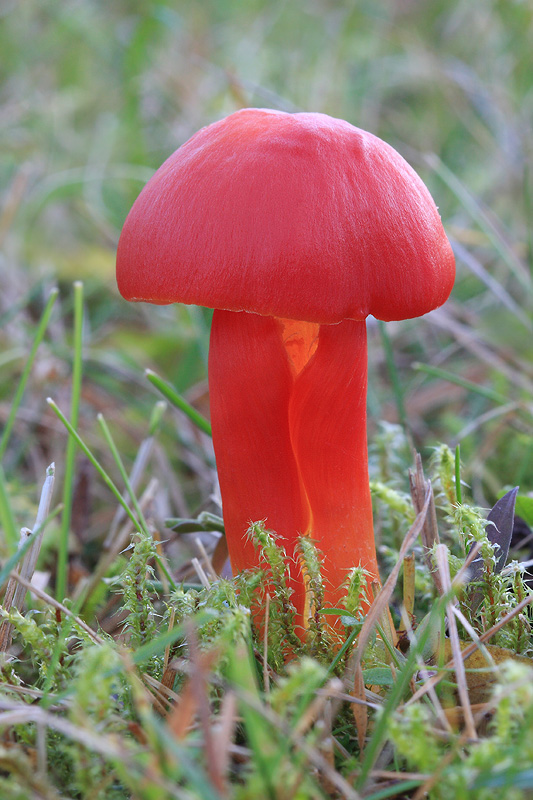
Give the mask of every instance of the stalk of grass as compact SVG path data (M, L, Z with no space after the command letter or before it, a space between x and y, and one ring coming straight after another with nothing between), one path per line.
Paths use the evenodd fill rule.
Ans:
M391 786L384 788L370 794L365 795L365 800L386 800L389 798L400 797L408 797L411 791L421 786L423 782L422 778L396 782Z
M130 508L120 491L104 468L59 408L52 398L47 398L47 403L65 427L78 446L87 457L109 489L123 508L137 530L142 528L139 521Z
M56 585L56 598L61 601L67 594L68 552L70 528L72 513L74 478L75 472L76 442L73 438L69 437L66 450L63 491L63 511L59 542ZM81 388L83 354L82 349L83 309L83 283L78 281L74 285L74 325L73 364L71 390L71 425L76 428L78 423Z
M347 652L350 652L353 644L357 637L360 631L360 626L356 626L349 634L341 648L338 651L328 667L326 674L326 678L330 678L335 672L338 665L344 658Z
M460 474L460 444L457 444L455 450L455 487L457 503L462 505L462 494Z
M142 529L147 532L148 526L144 515L130 481L129 477L103 414L99 413L97 419L103 434L112 456L117 466L127 491L131 499L132 504Z
M17 529L9 498L6 486L5 474L2 466L0 462L0 524L4 532L8 552L12 552L16 550L18 540Z
M136 493L143 475L145 474L155 441L155 434L159 426L167 406L166 401L157 401L151 413L148 430L149 436L142 441L135 458L129 477L129 480L132 488ZM115 538L118 528L124 518L124 511L122 507L119 507L115 514L104 542L104 549L110 549L111 545Z
M176 407L182 411L198 428L211 437L212 433L211 426L207 419L201 414L180 394L169 384L151 370L147 369L145 374L149 382L167 399Z
M115 461L130 497L138 519L143 529L150 535L149 528L130 481L129 477L107 424L102 414L99 414L97 418L111 453ZM175 590L176 586L161 556L157 555L156 558L158 564L173 590Z
M47 402L66 428L70 435L87 457L125 511L127 515L132 522L136 529L141 530L149 535L143 515L139 518L135 516L127 502L109 475L89 448L81 438L77 432L52 399L48 397ZM156 556L157 562L173 590L176 588L175 583L170 575L166 566L160 557Z
M404 666L397 671L395 681L388 695L381 713L377 720L373 733L366 747L357 782L357 788L362 789L387 738L387 731L390 717L399 705L407 690L413 675L417 668L417 659L423 656L425 648L444 613L446 604L455 596L455 591L453 590L438 599L433 606L422 629L419 629L419 634L416 642L411 643Z
M416 362L412 366L416 371L425 373L431 376L445 380L468 390L500 405L508 404L509 398L491 389L481 386L459 376L437 367L427 364Z
M531 220L533 217L533 172L529 162L525 160L524 167L524 194L525 218ZM529 266L530 274L533 280L533 225L527 225L527 259Z

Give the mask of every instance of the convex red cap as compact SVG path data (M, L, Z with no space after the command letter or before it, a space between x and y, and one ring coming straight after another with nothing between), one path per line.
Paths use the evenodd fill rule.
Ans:
M393 148L378 138L341 120L317 113L288 113L259 109L244 109L197 132L163 164L144 188L127 217L118 245L117 278L120 293L127 299L162 304L179 302L321 323L335 323L345 319L360 320L371 314L385 321L419 316L443 304L452 289L455 272L453 254L431 195L417 174Z

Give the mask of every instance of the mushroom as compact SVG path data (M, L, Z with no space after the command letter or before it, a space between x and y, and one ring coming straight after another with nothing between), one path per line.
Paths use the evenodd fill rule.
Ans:
M349 570L361 564L370 580L378 578L368 474L366 431L367 352L365 319L370 314L384 321L418 317L443 304L452 289L455 271L453 254L431 195L417 174L390 145L345 121L317 113L287 113L265 109L244 109L200 130L169 158L144 187L127 217L117 249L117 279L120 292L127 300L166 304L180 301L214 308L208 366L212 427L230 561L235 572L258 565L260 559L247 535L250 522L262 520L282 537L292 568L291 579L299 625L307 625L305 577L298 563L297 544L299 535L312 536L323 555L324 605L337 608L341 603Z

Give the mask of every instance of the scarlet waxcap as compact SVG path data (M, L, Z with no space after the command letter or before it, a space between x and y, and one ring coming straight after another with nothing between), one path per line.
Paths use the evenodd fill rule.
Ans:
M347 318L361 321L369 314L386 321L419 316L443 304L452 289L455 273L454 257L433 199L417 174L390 145L345 121L316 113L289 113L260 109L244 109L200 130L168 158L143 189L126 219L117 249L117 287L126 299L162 304L179 302L321 323L335 323Z

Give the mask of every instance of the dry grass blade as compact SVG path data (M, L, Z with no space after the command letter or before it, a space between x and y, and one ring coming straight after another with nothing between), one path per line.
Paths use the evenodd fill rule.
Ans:
M212 557L212 561L213 567L218 576L220 575L228 559L229 554L226 537L223 533L217 542Z
M352 705L352 711L357 731L358 744L361 751L364 749L368 724L368 708L363 702ZM358 664L355 670L354 681L352 691L353 696L361 701L365 701L365 687L362 666Z
M31 171L27 163L19 167L12 180L10 185L4 195L4 200L2 208L0 212L0 245L3 245L6 235L9 230L24 197L30 176Z
M342 682L337 678L332 678L316 695L311 703L297 723L294 727L294 731L297 735L301 735L305 734L321 715L328 702L342 692L343 686Z
M209 580L200 562L197 558L193 557L191 560L191 564L201 584L205 589L209 589L211 585Z
M213 735L207 676L209 671L204 655L200 652L196 630L192 622L187 628L187 637L189 645L190 660L193 671L190 679L197 706L199 721L203 736L207 773L213 785L219 793L223 793L226 788L225 775L220 773L219 768L220 761L217 757L216 739Z
M196 698L189 682L181 692L179 696L179 702L174 705L167 718L167 725L169 730L174 736L177 741L183 741L186 735L193 728L197 706Z
M442 706L434 688L430 687L428 693L435 712L444 731L451 732L451 728L445 711ZM410 642L411 646L415 646L415 638L410 619L403 611L403 620L406 632ZM428 681L430 677L428 669L422 657L417 654L416 659L418 669L423 680Z
M320 750L326 760L330 766L331 770L335 770L334 744L335 742L332 731L333 721L333 712L331 700L328 700L324 709L324 712L318 726L321 730ZM322 781L323 788L329 796L335 795L335 787L325 775Z
M14 724L13 719L22 724L34 724L46 727L58 732L107 758L116 758L128 763L128 752L126 747L120 746L120 739L113 735L108 736L90 731L86 728L82 728L67 720L41 708L35 704L17 703L1 699L0 704L0 720L0 726L5 723Z
M434 546L440 542L439 538L435 505L433 492L431 492L430 502L422 529L421 534L424 556L427 567L433 578L439 596L443 594L443 590L438 571L436 571L435 566L432 561L431 554ZM419 453L415 453L415 473L409 472L409 478L411 495L415 511L419 514L424 504L427 488L422 465L422 460Z
M405 557L403 565L403 601L404 609L408 617L411 618L414 612L415 592L415 558L414 553L410 553Z
M470 702L465 670L455 616L453 612L454 601L452 599L447 605L448 633L452 648L454 669L457 683L458 693L463 711L465 726L465 731L469 739L477 740L477 733ZM445 545L439 544L436 549L436 558L442 585L446 593L450 593L452 586L448 561L448 550Z
M170 653L171 647L169 643L165 648L163 664L163 673L161 682L165 687L170 688L173 686L175 677L175 670L170 665ZM175 621L175 608L172 608L170 614L168 629L169 631L173 629Z
M167 725L178 741L183 740L186 734L194 725L197 712L199 698L197 689L194 685L194 675L199 668L205 676L216 663L220 655L219 650L213 649L208 651L197 654L195 665L187 663L187 680L178 697L173 693L176 702L167 716ZM174 662L175 672L179 669L179 662ZM173 667L173 661L169 666Z
M461 657L463 662L484 644L489 641L500 629L506 625L525 608L533 603L533 594L525 598L513 609L496 623L492 628L480 635L478 639L466 647L461 651ZM443 679L454 666L454 660L450 659L445 665L442 671L432 676L428 680L424 685L420 687L406 703L406 705L410 705L416 702L433 687Z
M529 595L507 614L503 617L493 626L482 634L473 642L461 651L461 657L463 662L471 656L477 650L484 650L483 645L489 641L499 630L510 622L513 618L519 614L529 605L533 604L533 595ZM446 677L450 670L454 668L454 659L452 658L445 664L443 669L438 673L430 677L423 686L420 687L406 703L407 706L417 702L444 678ZM485 657L489 665L493 663L489 653Z
M340 796L346 800L361 800L361 796L335 768L331 766L329 762L319 750L308 742L303 736L299 735L291 728L286 720L267 706L258 702L256 697L245 691L239 690L236 695L263 716L266 721L284 735L305 757L310 765L321 773L323 777L333 786ZM336 704L332 704L331 714L334 719L336 712ZM334 700L341 699L335 692ZM353 698L343 697L342 699L353 700Z
M380 592L376 597L364 621L358 640L357 647L350 659L345 676L345 684L350 692L354 684L354 680L357 668L361 663L364 652L373 632L387 610L393 592L405 557L422 531L433 494L429 480L426 485L425 501L413 524L406 535L400 549L398 560L388 577Z
M237 718L237 701L235 693L230 690L226 692L222 701L220 711L217 717L217 723L213 730L214 748L214 753L216 761L216 771L222 778L225 785L226 783L226 777L228 773L233 746L233 742ZM227 785L224 790L227 791Z
M212 581L216 581L219 577L214 568L211 560L206 550L202 541L199 537L195 537L195 544L202 558L206 568L208 574Z
M44 533L43 526L50 512L50 508L55 479L55 466L53 462L47 469L33 531L26 528L22 529L19 547L23 545L32 534L36 534L35 539L25 554L22 560L10 577L6 590L3 607L7 613L13 608L20 611L23 603L27 588L31 588L31 579L34 573L41 546ZM0 652L7 652L11 646L13 626L6 619L0 627Z
M463 660L465 659L479 648L479 644L488 642L500 629L506 625L525 608L533 603L533 594L523 599L520 603L488 630L479 636L479 643L475 642L464 649L462 654Z
M470 550L463 564L455 576L455 581L459 584L469 582L471 572L470 567L480 551L482 546L482 542L476 542Z

